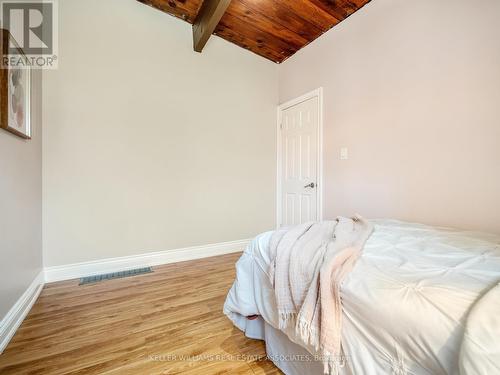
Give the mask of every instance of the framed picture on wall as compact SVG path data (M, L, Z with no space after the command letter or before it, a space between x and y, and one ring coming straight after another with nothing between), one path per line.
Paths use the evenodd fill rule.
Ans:
M1 37L0 56L1 60L0 73L0 127L23 138L27 139L31 139L31 68L28 60L19 46L10 33L6 30L0 29ZM5 62L9 60L9 44L17 49L18 53L13 60L17 62L17 66L11 66Z

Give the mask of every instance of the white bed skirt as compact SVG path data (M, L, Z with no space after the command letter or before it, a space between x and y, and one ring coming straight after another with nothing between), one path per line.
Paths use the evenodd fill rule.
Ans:
M319 361L314 361L314 357L305 349L289 340L285 334L266 323L264 323L265 327L265 334L266 350L268 358L284 373L287 375L323 375L323 364Z

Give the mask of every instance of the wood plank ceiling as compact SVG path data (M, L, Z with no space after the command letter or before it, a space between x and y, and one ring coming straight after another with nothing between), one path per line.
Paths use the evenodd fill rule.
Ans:
M367 4L371 0L232 0L214 30L214 34L219 36L239 46L249 50L274 62L280 63ZM203 4L203 0L137 0L140 2L194 24Z

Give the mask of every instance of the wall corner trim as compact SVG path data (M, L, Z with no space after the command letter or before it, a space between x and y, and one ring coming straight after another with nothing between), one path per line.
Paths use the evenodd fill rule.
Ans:
M107 273L123 271L138 268L192 260L238 252L243 251L250 242L250 238L242 240L190 247L121 257L57 266L45 267L45 280L47 283L73 279Z
M0 322L0 355L4 350L10 341L36 301L44 285L44 273L42 269L29 286L6 315Z

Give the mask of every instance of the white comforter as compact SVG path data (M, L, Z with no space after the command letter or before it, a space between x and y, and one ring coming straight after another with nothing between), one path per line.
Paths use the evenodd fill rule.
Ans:
M484 294L500 282L500 237L388 220L373 221L375 229L354 269L345 281L342 288L343 314L342 346L348 361L342 373L349 374L378 375L385 374L476 374L473 361L460 361L460 350L469 311ZM264 339L259 321L249 321L244 316L259 315L273 327L279 328L274 293L269 281L269 241L273 232L267 232L257 237L247 249L237 263L237 278L227 297L223 312L250 337ZM474 339L476 346L493 353L500 351L490 345L500 345L498 340L492 344L491 335L479 333ZM500 306L496 309L482 309L485 321L493 321L499 317L491 317L492 311L500 311ZM286 333L292 341L299 343L291 329ZM493 369L496 365L500 374L500 358L493 358ZM490 297L488 303L499 304L498 300L492 302ZM481 317L476 314L475 319L481 321Z

